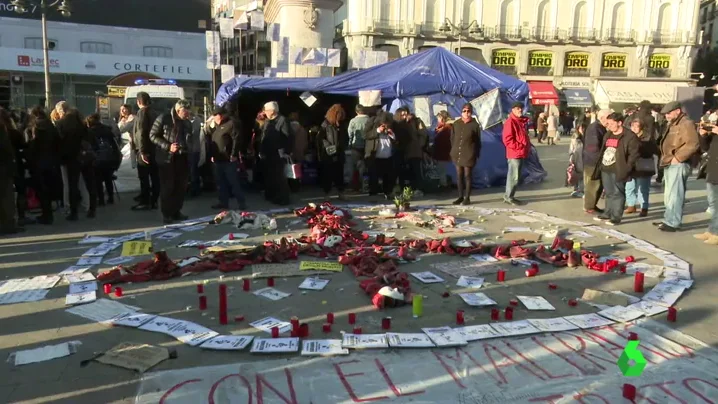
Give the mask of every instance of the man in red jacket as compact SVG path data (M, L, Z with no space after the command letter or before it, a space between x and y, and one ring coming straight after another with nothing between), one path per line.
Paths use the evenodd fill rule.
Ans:
M504 202L512 205L521 205L522 203L514 197L519 181L524 159L528 157L531 146L527 130L528 118L523 117L523 110L524 104L520 102L515 102L507 119L504 123L502 139L505 146L508 163L508 170L506 182L506 189L504 197Z

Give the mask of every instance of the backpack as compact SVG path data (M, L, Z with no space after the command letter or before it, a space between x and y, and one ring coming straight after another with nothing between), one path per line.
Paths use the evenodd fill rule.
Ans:
M97 137L97 148L95 152L96 158L96 162L97 166L114 168L118 162L118 157L116 145L117 144L113 145L114 139L109 139L102 137Z

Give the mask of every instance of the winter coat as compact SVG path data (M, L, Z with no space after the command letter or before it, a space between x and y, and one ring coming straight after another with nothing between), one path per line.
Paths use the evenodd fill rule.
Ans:
M624 128L622 133L618 140L618 144L616 148L615 161L613 169L616 176L616 181L621 182L627 182L634 173L635 169L635 164L639 156L640 141L634 133ZM606 141L611 137L608 133L603 139L600 155L601 156L596 163L594 172L592 176L593 181L601 178L602 158L606 150Z
M229 162L231 157L238 158L240 153L240 144L239 140L240 136L239 128L235 124L235 120L228 118L215 127L211 134L210 151L210 155L214 160L216 162Z
M637 135L639 140L639 158L644 159L648 159L653 160L654 156L658 156L660 154L658 146L655 137L644 131ZM655 169L647 171L642 171L634 170L632 176L639 178L646 177L650 177L655 174Z
M527 127L528 118L524 117L517 117L513 114L509 114L509 118L504 123L502 136L502 140L506 149L506 157L509 159L524 159L528 157L531 149L531 143L528 136Z
M278 153L280 149L287 153L291 152L290 148L293 143L293 137L288 119L281 115L277 115L273 120L266 120L261 128L261 136L259 142L259 151L262 155L262 158L272 161L281 159Z
M155 146L155 161L160 165L169 164L174 154L182 155L188 152L186 137L192 130L190 122L179 118L174 108L172 110L157 117L152 126L150 133L150 139ZM173 143L178 143L178 149L176 153L171 153L170 148Z
M660 166L664 167L670 165L673 158L676 158L679 162L691 163L691 160L699 149L700 145L700 140L694 122L688 118L685 114L681 114L674 120L668 124L667 131L661 142L661 155Z
M31 171L40 170L47 170L56 167L59 163L59 157L57 153L60 143L59 133L57 129L50 120L38 120L31 126L26 129L26 137L28 141L26 153L26 157Z
M315 139L317 150L318 158L320 162L337 161L343 162L345 159L345 153L347 142L346 133L339 127L330 123L326 119L322 124L319 132ZM334 146L337 151L332 155L327 154L327 147Z
M706 166L706 182L713 184L718 184L718 141L715 134L710 132L700 137L702 151L708 152Z
M451 155L450 157L451 148L451 144L452 124L446 124L440 127L437 127L436 134L434 139L433 154L434 159L438 161L445 162L451 161Z
M471 119L468 123L460 119L453 123L451 135L451 147L450 156L452 161L456 166L463 167L474 167L480 155L481 147L481 131L479 123L475 119Z
M585 131L584 138L583 161L586 166L593 166L600 160L601 152L603 145L603 139L606 133L606 129L597 121L588 125Z

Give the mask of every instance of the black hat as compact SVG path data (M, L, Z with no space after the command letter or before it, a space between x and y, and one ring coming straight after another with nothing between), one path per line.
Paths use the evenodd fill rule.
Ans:
M228 114L228 110L225 107L221 106L215 106L212 113L213 116L220 115L226 115Z
M511 108L521 108L523 111L524 105L525 107L524 103L520 102L514 102Z

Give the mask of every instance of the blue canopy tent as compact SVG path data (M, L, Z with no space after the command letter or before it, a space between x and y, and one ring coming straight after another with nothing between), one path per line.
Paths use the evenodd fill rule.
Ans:
M460 109L462 105L494 89L499 89L499 103L504 117L508 114L512 103L519 101L526 104L528 97L528 85L524 82L457 55L441 47L437 47L364 70L356 71L329 78L289 79L238 77L225 83L219 90L216 101L221 106L242 91L304 91L355 96L362 90L381 90L383 100L391 104L392 111L403 105L414 110L415 97L419 97L430 105L443 104L452 116L460 116ZM473 174L473 187L482 188L504 184L508 167L502 139L503 124L499 123L482 131L482 152ZM532 152L523 167L523 183L535 183L541 181L547 176L533 147ZM436 123L430 106L431 126Z

